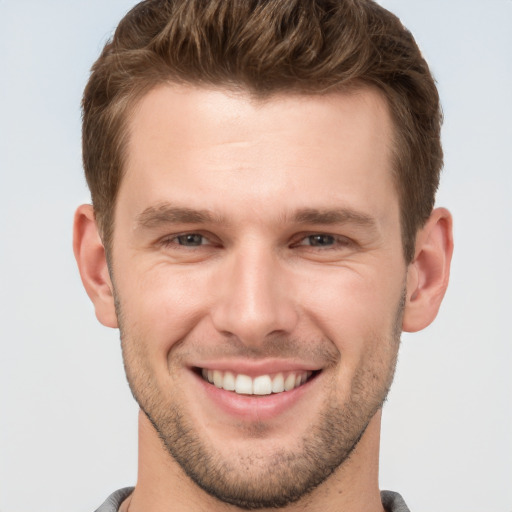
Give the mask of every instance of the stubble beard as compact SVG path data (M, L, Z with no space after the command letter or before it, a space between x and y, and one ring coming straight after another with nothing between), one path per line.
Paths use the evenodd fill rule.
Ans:
M131 338L124 329L120 305L116 300L125 368L129 385L135 399L157 432L166 450L192 480L212 497L245 510L285 507L304 498L325 481L341 466L347 462L373 417L381 408L387 397L394 375L400 338L405 296L404 292L398 305L392 333L378 340L377 345L386 347L387 362L383 367L381 354L357 371L352 382L350 400L341 406L334 400L335 390L326 396L322 411L303 437L294 451L284 449L272 451L272 455L263 460L261 455L255 453L237 454L224 454L217 448L206 443L205 437L187 416L185 408L160 390L155 377L144 354L144 345L140 337ZM254 437L257 430L265 430L263 425L254 425Z

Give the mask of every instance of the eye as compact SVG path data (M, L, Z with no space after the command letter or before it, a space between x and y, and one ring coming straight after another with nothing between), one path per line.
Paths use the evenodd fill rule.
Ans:
M196 263L205 261L218 254L223 245L221 240L212 233L208 231L202 232L190 232L170 233L155 241L155 246L168 261L179 263Z
M193 247L197 247L203 245L208 242L203 235L195 233L189 233L181 235L175 237L175 241L182 246Z
M186 233L171 235L167 236L159 241L159 245L167 249L177 250L182 249L192 249L215 245L211 240L211 238L199 233L190 232L192 233Z
M315 234L306 237L300 245L307 245L315 247L328 247L333 245L336 243L336 239L334 236L325 234Z
M296 242L292 244L292 247L303 249L309 252L313 251L315 253L327 251L343 251L344 254L347 249L355 247L355 243L353 240L342 235L323 233L306 233L299 237L298 237Z

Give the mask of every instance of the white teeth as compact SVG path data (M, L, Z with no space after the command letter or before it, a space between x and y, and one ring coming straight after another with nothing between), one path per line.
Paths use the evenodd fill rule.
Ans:
M230 372L226 372L224 375L223 389L227 390L228 391L235 391L235 376Z
M280 393L284 391L290 391L305 383L312 374L310 371L294 372L287 374L280 373L276 374L272 377L269 375L261 375L253 379L247 375L241 374L236 375L228 371L213 370L201 369L202 378L218 388L228 391L233 391L238 394L251 395L269 395L272 393Z
M273 379L272 382L272 392L275 393L283 392L285 390L284 385L284 378L282 373L278 373Z
M255 378L253 382L253 394L258 395L268 395L272 393L272 381L269 375L264 375Z
M237 394L253 394L253 383L252 379L248 376L242 374L238 374L236 378L235 383L235 390Z
M291 374L285 379L284 386L285 391L289 391L293 389L296 385L296 376L295 374Z
M216 387L221 388L223 387L223 377L222 372L218 371L219 370L214 370L213 375L213 382Z

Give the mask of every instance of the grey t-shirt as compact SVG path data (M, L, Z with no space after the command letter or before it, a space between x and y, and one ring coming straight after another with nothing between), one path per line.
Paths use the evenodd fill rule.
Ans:
M387 512L410 512L410 511L400 494L390 491L381 491L381 499L384 507ZM107 499L95 512L117 512L122 502L130 495L133 490L133 487L128 487L119 490L110 495Z

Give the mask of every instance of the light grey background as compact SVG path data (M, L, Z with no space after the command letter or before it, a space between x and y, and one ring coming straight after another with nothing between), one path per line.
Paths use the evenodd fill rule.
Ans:
M93 511L113 489L134 483L136 476L136 408L124 379L117 332L99 326L79 279L70 247L73 208L89 199L81 171L79 102L89 68L123 13L134 3L127 0L0 0L0 512L39 512ZM405 336L396 381L384 413L380 486L400 491L414 512L512 511L512 337L510 330L512 275L512 0L382 0L414 33L438 80L446 118L443 135L447 159L438 202L454 213L456 246L451 285L437 321L423 333Z

